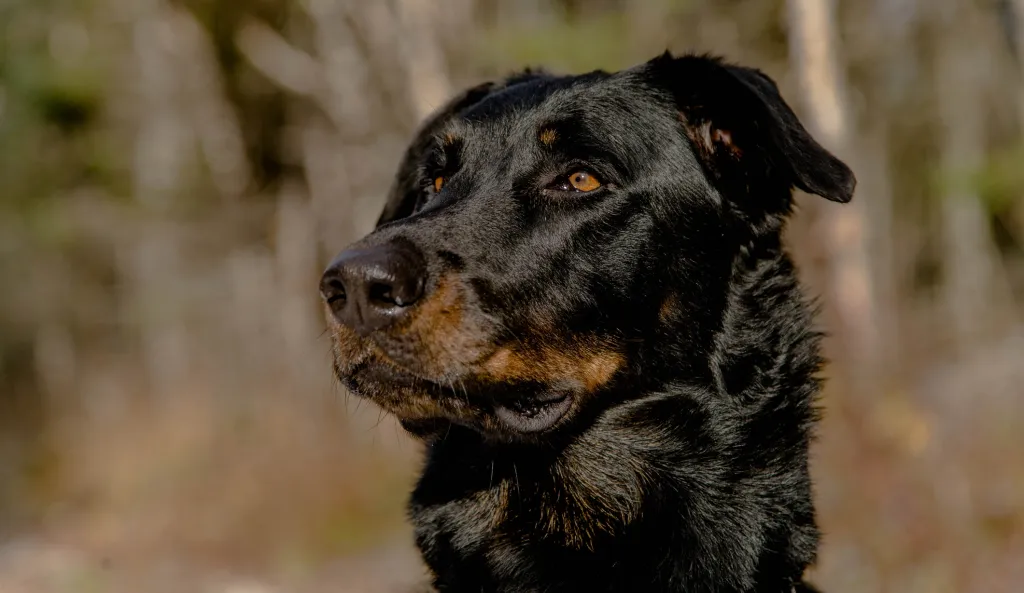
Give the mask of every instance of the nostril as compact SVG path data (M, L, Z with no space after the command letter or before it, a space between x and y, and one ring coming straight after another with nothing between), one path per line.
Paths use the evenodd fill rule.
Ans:
M403 307L408 307L418 299L419 291L416 286L406 286L400 283L397 284L385 282L372 282L368 288L367 295L369 303L380 308Z
M327 299L328 303L332 303L346 300L346 294L344 286L339 280L332 280L330 284L331 286L331 292Z
M376 282L371 284L369 288L368 295L369 301L373 304L384 306L402 305L395 297L392 284L388 284Z
M329 274L322 279L320 287L322 297L326 303L334 308L344 305L347 299L347 294L344 283L337 275Z

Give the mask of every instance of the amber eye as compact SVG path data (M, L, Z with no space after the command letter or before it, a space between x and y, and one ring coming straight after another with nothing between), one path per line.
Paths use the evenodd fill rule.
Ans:
M574 189L581 192L591 192L601 187L601 184L595 177L588 173L583 171L578 171L569 176L569 182Z
M434 179L433 186L436 192L440 192L445 183L445 179L439 176Z

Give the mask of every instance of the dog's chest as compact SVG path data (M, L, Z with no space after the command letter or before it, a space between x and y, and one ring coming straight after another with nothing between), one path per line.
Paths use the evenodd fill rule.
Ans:
M417 542L425 561L435 576L435 584L440 591L496 591L518 580L531 569L525 557L522 539L511 537L512 528L508 519L508 507L511 498L507 484L502 484L494 488L477 492L463 498L428 505L412 504L411 511Z
M471 486L464 471L460 475L462 488L454 488L451 479L439 483L429 467L412 499L411 512L418 544L425 560L436 574L440 591L530 591L539 583L562 582L567 591L581 586L581 581L598 581L619 571L626 558L620 548L631 525L640 514L641 494L635 476L597 483L581 477L578 459L570 463L554 463L541 469L516 466L506 472L500 467L487 472L486 481ZM599 475L592 467L585 467L587 477ZM446 497L438 495L444 485L448 488ZM598 591L590 583L587 590Z

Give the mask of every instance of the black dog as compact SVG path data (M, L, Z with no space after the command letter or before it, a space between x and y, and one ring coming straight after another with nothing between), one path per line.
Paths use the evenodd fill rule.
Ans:
M856 182L850 170L811 138L766 75L712 58L666 54L631 70L566 77L530 72L464 92L429 120L407 152L377 229L332 262L321 283L334 338L336 374L350 390L391 412L427 445L427 461L409 505L418 544L441 592L812 592L802 573L815 559L818 537L808 472L808 444L816 413L818 337L780 237L795 187L837 202L849 202Z

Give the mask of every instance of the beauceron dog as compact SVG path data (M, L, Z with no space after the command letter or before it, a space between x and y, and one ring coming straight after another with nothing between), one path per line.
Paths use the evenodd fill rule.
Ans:
M856 184L851 170L812 138L766 74L712 57L666 54L631 69L566 77L531 71L466 90L427 120L405 153L376 230L339 254L321 277L337 376L349 390L394 414L426 447L425 464L408 506L418 546L439 592L729 592L785 593L814 590L802 576L815 559L819 539L808 469L808 446L817 413L819 337L781 238L795 187L835 202L849 202Z

